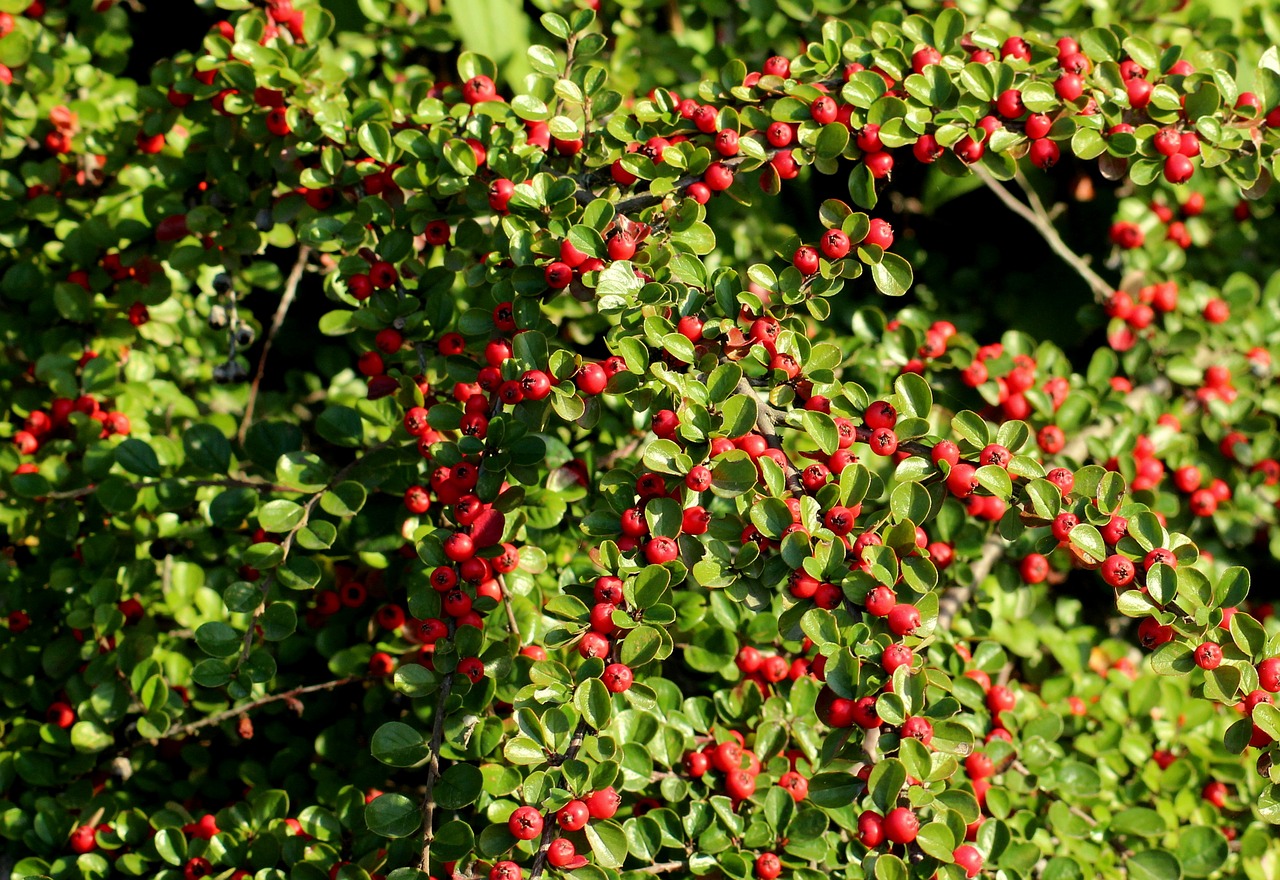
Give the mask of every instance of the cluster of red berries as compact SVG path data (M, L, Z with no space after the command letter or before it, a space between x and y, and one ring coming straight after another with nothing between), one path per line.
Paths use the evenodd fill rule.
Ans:
M626 612L626 603L623 593L623 583L619 577L604 574L596 579L593 589L594 602L589 613L589 626L578 641L577 650L584 659L600 658L606 662L601 679L611 693L622 693L629 690L634 680L634 674L630 667L620 662L608 662L614 651L614 637L619 629L614 619L615 612Z
M562 833L574 833L584 830L591 820L609 820L616 815L622 803L622 796L612 787L608 787L579 798L574 798L554 812L545 816L534 806L520 806L510 816L506 825L511 835L520 841L533 841L542 838L545 826L553 820ZM587 859L578 853L574 839L563 835L552 838L547 849L547 862L554 867L569 871L587 865ZM494 864L489 873L489 880L523 880L523 870L519 864L509 859Z
M827 660L826 656L820 654L811 660L804 657L813 647L812 641L806 637L801 650L801 655L788 662L785 657L777 654L769 655L762 654L760 650L750 645L742 646L736 654L735 663L737 667L743 674L745 680L758 686L762 692L767 693L769 688L786 680L795 681L802 677L809 676L820 678L824 672Z
M878 218L872 218L868 229L861 239L854 241L842 229L832 228L823 233L816 248L808 245L803 245L794 252L792 262L796 269L806 276L814 275L819 271L822 257L834 263L847 257L853 247L860 245L873 245L887 251L892 246L894 239L892 226L888 222Z
M996 405L983 408L979 414L995 420L1026 420L1031 414L1031 405L1025 396L1025 392L1036 387L1038 376L1038 364L1032 356L1024 353L1013 355L1011 362L1003 374L994 376L997 388ZM977 388L992 379L991 366L992 362L1007 363L1003 343L993 343L978 347L970 364L961 370L960 377L962 384L972 388ZM1068 379L1060 376L1049 376L1042 382L1040 388L1048 396L1056 411L1065 400L1070 389ZM1046 449L1050 454L1060 450Z
M730 739L719 742L710 739L701 749L686 752L682 760L683 769L688 776L695 779L706 779L708 773L715 773L710 782L725 792L736 804L752 796L757 788L757 781L762 772L761 762L752 749L747 749L745 737L738 731L729 730ZM796 763L803 755L798 751L790 751L786 754L791 768L777 779L777 785L789 793L796 802L804 800L808 793L808 780L795 769Z
M101 424L99 438L106 438L114 435L127 436L131 433L131 422L127 415L120 411L102 408L105 402L85 393L74 400L63 397L56 398L51 402L48 410L39 409L31 411L24 420L22 428L14 433L13 442L18 452L24 456L34 456L46 442L62 437L74 436L72 413L78 413ZM15 469L15 474L34 473L38 470L33 462L24 462ZM88 351L81 361L82 366L97 355Z
M1103 304L1105 312L1114 321L1107 334L1108 344L1118 352L1128 351L1138 342L1138 333L1152 327L1159 314L1166 314L1176 310L1179 303L1179 290L1176 282L1172 280L1140 287L1135 298L1123 290L1114 291Z

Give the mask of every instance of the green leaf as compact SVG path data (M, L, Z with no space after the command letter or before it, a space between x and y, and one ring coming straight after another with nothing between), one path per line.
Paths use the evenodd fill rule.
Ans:
M365 807L365 822L370 831L384 837L394 838L407 837L416 833L421 824L421 809L417 803L404 795L393 793L385 793L377 797Z
M543 763L547 760L546 752L537 742L526 736L517 736L507 741L503 750L503 754L507 761L517 765L531 765Z
M1270 703L1260 703L1254 707L1252 715L1253 724L1263 730L1274 740L1280 740L1280 709Z
M114 742L114 737L95 722L86 720L79 720L72 727L70 737L72 746L77 752L86 753L94 753L102 751L110 747Z
M874 804L882 814L896 806L899 794L906 782L907 774L903 763L895 758L889 758L875 765L868 782Z
M909 416L927 419L931 411L933 402L931 390L927 381L920 375L913 373L906 373L899 376L894 382L894 390L904 403L904 413Z
M1179 880L1183 875L1178 859L1170 853L1159 850L1146 850L1135 854L1128 861L1126 865L1129 880Z
M1145 808L1130 808L1119 813L1112 819L1112 830L1119 833L1144 836L1156 836L1165 833L1167 827L1164 818L1156 810Z
M434 792L439 806L448 810L458 810L466 807L478 800L483 788L483 777L479 767L468 763L456 763L445 770L438 781Z
M358 513L362 508L367 497L367 491L362 484L354 481L344 481L321 495L319 504L324 511L334 516L343 517L351 517Z
M1107 557L1106 545L1099 531L1094 527L1083 522L1073 527L1069 535L1070 544L1092 557L1094 561L1101 562Z
M155 452L150 445L140 439L130 438L125 440L116 448L115 455L117 463L129 473L144 477L159 478L162 473L159 461Z
M153 840L156 851L163 861L176 866L182 865L186 859L187 847L185 837L178 828L165 828L157 831Z
M850 772L824 772L811 777L809 785L809 798L815 805L825 808L843 808L854 802L865 788L865 784Z
M1185 829L1180 836L1177 847L1177 854L1184 876L1193 878L1209 876L1222 868L1229 854L1229 845L1224 835L1217 828L1205 826L1192 826Z
M614 822L606 820L596 820L588 823L583 830L586 836L596 863L605 868L617 868L623 864L628 854L628 848L626 835L622 827Z
M608 724L611 716L612 704L608 690L599 678L587 678L579 684L574 693L574 705L593 728L602 731Z
M426 759L430 753L429 746L417 729L403 722L393 721L382 724L375 732L371 741L371 751L375 759L390 766L399 767L413 767Z
M740 496L751 490L757 482L757 468L745 451L735 450L717 457L712 468L712 493L720 497L731 498Z
M662 645L662 638L654 627L643 625L635 628L628 633L623 641L620 656L620 661L633 669L656 658Z
M275 500L269 502L260 509L258 516L259 522L263 529L269 532L287 533L304 520L305 512L302 506L294 502L286 500Z
M369 156L384 164L394 161L395 154L390 133L386 126L377 122L366 122L360 126L357 132L357 141Z
M743 436L755 428L757 417L757 405L755 397L751 395L742 394L731 397L725 401L722 407L722 431L729 437L734 438Z
M360 414L352 408L338 405L331 405L326 408L316 420L316 430L325 439L340 446L357 447L363 444L363 424Z
M902 257L890 252L885 252L878 263L871 263L870 267L873 280L878 290L883 293L890 296L901 296L910 288L913 281L913 272L910 263Z
M228 624L218 621L209 621L199 626L195 632L195 637L198 647L207 654L214 657L226 657L237 653L241 649L243 635Z
M934 821L921 826L919 830L916 843L924 853L942 861L950 860L953 851L957 844L955 838L948 827L944 822Z
M183 443L187 462L209 473L224 474L230 470L231 448L227 439L220 430L209 424L195 424L183 434Z
M1189 673L1195 666L1194 653L1191 647L1183 641L1172 641L1158 647L1151 656L1151 665L1156 672L1161 675L1183 675Z

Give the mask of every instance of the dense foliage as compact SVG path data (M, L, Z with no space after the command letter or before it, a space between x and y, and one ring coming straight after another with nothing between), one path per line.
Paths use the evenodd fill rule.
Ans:
M1137 3L1126 18L1067 2L1035 14L1009 3L697 2L560 3L220 0L216 3L0 0L0 437L0 696L0 877L321 880L686 876L722 878L1268 878L1279 872L1280 627L1271 604L1280 546L1278 223L1269 191L1280 135L1280 18L1264 4L1219 14L1208 4Z

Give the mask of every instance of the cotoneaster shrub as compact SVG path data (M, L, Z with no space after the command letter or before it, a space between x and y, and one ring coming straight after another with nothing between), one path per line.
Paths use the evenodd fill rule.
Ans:
M1273 195L1280 84L1273 11L1150 3L1126 20L1068 5L1030 15L1004 5L791 2L755 7L636 2L594 10L539 2L540 20L497 0L468 4L222 0L154 9L102 0L0 0L0 371L3 564L0 568L0 876L16 878L575 878L1084 878L1273 877L1279 857L1280 628L1273 613L1280 472L1273 365L1280 339ZM191 14L213 25L202 39L182 40Z

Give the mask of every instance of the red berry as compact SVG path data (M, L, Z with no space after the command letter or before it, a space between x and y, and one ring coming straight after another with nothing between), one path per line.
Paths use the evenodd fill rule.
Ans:
M1257 667L1259 683L1262 689L1272 693L1280 692L1280 657L1273 657L1261 661Z
M612 663L605 668L602 678L608 690L613 693L623 693L631 687L634 677L633 671L626 665L619 663Z
M1119 554L1112 554L1102 564L1100 571L1103 580L1109 585L1118 589L1128 585L1134 580L1135 572L1135 567L1131 560Z
M849 253L851 246L848 236L842 230L833 228L824 233L819 242L819 246L824 256L831 260L837 260L843 258Z
M774 880L780 875L782 866L780 861L777 855L773 853L763 853L756 858L754 865L754 870L755 876L761 880Z
M1163 176L1171 184L1181 184L1186 182L1193 176L1195 168L1190 159L1184 155L1180 153L1166 157L1163 168Z
M891 842L899 844L908 844L915 840L919 830L920 824L918 819L910 809L903 807L897 807L887 813L884 819L884 834Z
M582 365L575 377L575 383L580 391L586 396L594 396L603 392L608 382L608 377L603 367L599 364L590 363Z
M983 857L977 848L968 844L964 844L953 850L953 858L956 865L965 871L966 878L975 878L980 872L984 863Z
M1221 648L1216 642L1203 642L1194 650L1194 658L1197 665L1206 671L1215 669L1222 663L1223 653Z
M611 786L591 794L586 801L592 819L611 819L617 813L622 801L621 795Z
M922 622L919 611L915 606L904 603L900 603L893 606L888 615L888 624L890 629L895 635L904 636L912 634L920 627Z
M1023 558L1019 569L1023 582L1030 584L1040 584L1048 577L1050 567L1047 557L1037 553L1032 553Z
M1016 699L1013 691L1004 685L993 685L987 693L987 707L993 713L997 713L1011 710L1015 707Z
M793 265L804 275L813 275L818 271L820 263L819 252L811 246L802 246L796 250L793 256Z
M553 867L566 868L577 860L576 846L566 838L556 838L550 845L547 852L547 860Z
M575 799L571 801L558 811L556 818L557 824L561 829L568 831L576 831L585 827L590 818L590 810L584 801Z
M894 241L893 227L885 220L878 218L871 218L869 230L862 242L864 244L879 246L882 250L888 250L892 245Z
M879 846L885 840L884 819L879 813L867 810L861 813L858 820L858 837L860 842L869 849L873 849Z

